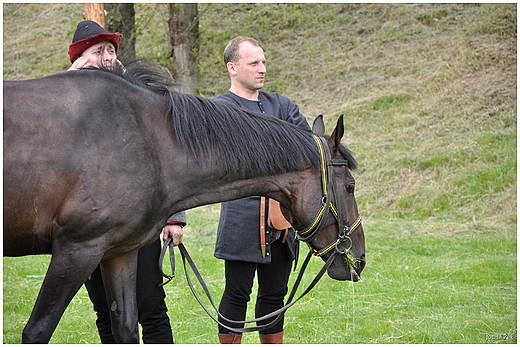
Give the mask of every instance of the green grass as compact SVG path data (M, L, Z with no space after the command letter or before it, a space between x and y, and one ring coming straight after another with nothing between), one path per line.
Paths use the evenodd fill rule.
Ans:
M516 236L517 218L517 4L233 4L200 4L200 94L210 98L229 89L229 81L221 56L228 39L240 34L256 36L263 44L268 62L266 90L280 92L296 102L310 123L317 114L323 114L329 132L340 114L345 114L345 144L353 151L360 167L356 173L356 197L366 233L368 263L361 283L337 282L325 277L303 301L290 309L286 319L286 342L296 343L516 343L517 289ZM34 78L65 70L70 64L66 53L76 23L82 19L83 4L3 4L3 67L4 79ZM4 260L4 342L18 343L42 280L25 276L43 275L47 256ZM180 343L217 343L216 326L197 305L180 274L168 288L168 302L176 339ZM215 205L190 211L186 242L217 298L223 290L223 263L212 257L219 208ZM137 4L137 55L154 58L161 65L167 51L165 31L168 14L164 4ZM52 343L98 342L92 309L83 288L66 312ZM314 259L306 280L319 269L320 260ZM245 343L258 343L255 333L244 337ZM497 339L512 334L514 339Z
M362 275L362 283L339 282L325 276L311 292L288 311L285 321L286 343L293 343L480 343L516 343L516 247L516 233L514 229L482 231L460 230L458 224L426 224L422 221L406 220L388 221L382 224L367 218L363 224L366 231L368 264ZM27 275L43 275L48 261L47 255L4 259L4 343L20 343L21 330L27 320L41 280ZM177 251L177 277L166 286L168 307L176 342L184 344L201 343L218 343L216 325L205 313L191 294L182 271L180 256ZM193 225L187 228L185 243L210 288L215 299L219 299L223 289L223 263L213 257L213 245L219 208L215 206L190 210L188 216ZM51 343L99 343L95 326L95 316L83 287L65 313ZM315 257L311 262L301 287L308 284L324 263ZM500 334L515 334L514 339L497 341L485 339ZM244 335L244 343L259 343L255 333ZM198 224L198 219L203 214L204 218L205 227ZM302 247L302 258L307 247ZM293 272L291 283L296 276ZM200 295L203 291L197 286Z

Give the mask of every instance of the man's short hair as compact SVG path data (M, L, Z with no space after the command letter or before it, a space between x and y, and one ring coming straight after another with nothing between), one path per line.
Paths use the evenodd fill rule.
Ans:
M248 42L255 46L260 46L260 42L254 38L242 36L238 36L230 41L226 47L224 51L224 63L227 65L228 62L236 63L240 58L239 51L239 47L240 43L247 41Z

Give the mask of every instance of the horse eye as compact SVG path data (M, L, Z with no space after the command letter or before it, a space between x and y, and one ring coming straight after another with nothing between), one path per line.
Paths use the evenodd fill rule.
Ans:
M351 184L353 185L348 185L346 190L347 190L348 193L354 193L355 187L355 185Z

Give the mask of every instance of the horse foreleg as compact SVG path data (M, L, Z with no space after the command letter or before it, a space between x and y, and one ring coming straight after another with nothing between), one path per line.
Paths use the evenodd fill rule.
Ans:
M110 259L104 260L100 263L110 313L112 333L115 340L119 343L139 343L136 292L137 250Z
M23 331L22 338L22 343L48 343L59 322L63 313L70 302L81 286L93 271L99 262L99 258L91 259L79 250L74 250L66 252L54 252L52 258L32 312L28 322Z

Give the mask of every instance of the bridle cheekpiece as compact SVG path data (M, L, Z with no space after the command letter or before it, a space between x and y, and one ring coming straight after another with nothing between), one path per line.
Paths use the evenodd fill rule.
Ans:
M314 135L313 136L318 146L321 159L320 167L321 171L323 196L322 201L322 206L313 221L308 227L301 231L296 231L297 239L307 243L314 255L318 256L322 256L333 249L338 253L345 253L352 245L352 241L349 237L362 222L360 214L352 225L344 224L341 216L337 211L336 190L336 186L331 173L332 166L348 166L348 161L344 159L332 159L329 151L324 149L327 145L325 139ZM320 250L316 250L310 243L317 235L322 228L325 220L326 212L330 210L336 220L338 228L338 238L328 246ZM350 245L345 251L340 251L337 247L340 243L347 240L350 240Z

